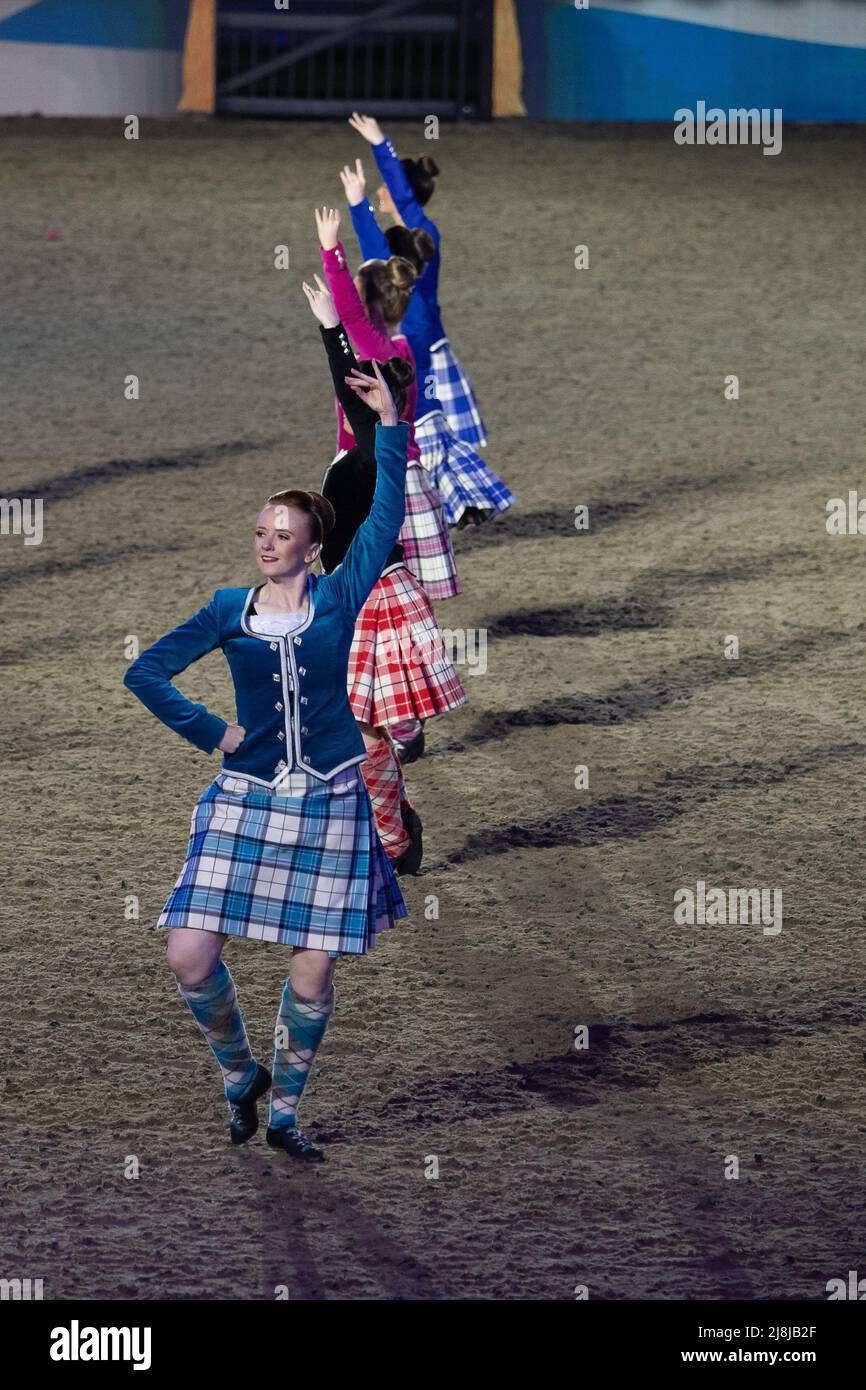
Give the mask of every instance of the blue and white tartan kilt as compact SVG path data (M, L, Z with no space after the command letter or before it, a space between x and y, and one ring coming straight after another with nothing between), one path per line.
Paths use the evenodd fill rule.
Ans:
M515 503L515 497L480 456L453 432L442 411L436 409L415 424L415 437L421 452L421 462L441 498L444 513L449 526L455 525L468 507L487 511L504 511Z
M324 951L333 956L364 953L376 946L376 934L407 915L404 899L377 832L371 802L357 764L325 783L300 770L286 775L278 791L229 773L220 773L200 797L193 812L186 861L157 922L157 928L193 928Z
M486 430L471 383L464 369L452 350L447 338L442 340L431 348L431 366L436 384L436 396L441 403L448 423L457 436L472 447L483 447L487 444Z

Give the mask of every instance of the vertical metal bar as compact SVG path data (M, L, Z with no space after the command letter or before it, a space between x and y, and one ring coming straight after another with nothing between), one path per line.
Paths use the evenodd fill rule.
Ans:
M482 7L482 22L480 26L482 37L482 48L480 70L479 117L484 120L490 120L492 116L493 62L494 25L493 0L480 0Z
M386 39L385 60L384 85L384 96L387 101L393 99L392 84L392 65L394 42L394 37L393 33L389 32Z
M335 63L335 46L333 43L326 51L327 56L326 63L325 86L325 95L328 100L332 99L334 95Z
M441 46L442 65L441 84L441 99L447 103L450 97L449 70L450 72L449 56L451 48L451 37L446 35L442 37Z
M467 53L469 26L471 21L470 8L471 0L461 0L459 19L456 107L457 119L461 116L466 100Z

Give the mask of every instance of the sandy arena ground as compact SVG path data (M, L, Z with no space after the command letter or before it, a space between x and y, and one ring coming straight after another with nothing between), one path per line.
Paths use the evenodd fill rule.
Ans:
M572 1299L579 1284L595 1299L813 1298L863 1263L864 961L858 849L864 830L862 537L828 537L825 502L863 484L863 198L866 132L791 130L777 158L753 148L678 148L667 130L601 131L519 123L442 129L436 214L444 235L443 309L453 343L471 370L491 432L488 459L519 496L513 513L455 541L465 593L438 609L442 626L488 629L488 672L467 678L470 705L429 728L429 755L408 774L425 826L426 872L403 885L412 914L370 956L338 965L339 1004L301 1108L302 1122L329 1146L327 1164L301 1172L257 1139L233 1151L217 1068L178 995L153 924L183 859L193 801L219 767L151 718L122 686L127 635L147 645L226 585L252 583L251 530L261 500L278 485L318 486L335 434L324 357L299 285L318 265L312 206L343 201L336 169L368 148L341 124L145 122L139 142L124 141L119 122L1 121L3 496L45 498L43 543L0 537L4 712L2 1048L6 1066L0 1274L45 1279L45 1298L272 1299L279 1284L295 1299ZM673 893L697 882L783 890L784 927L675 925ZM254 1044L267 1060L288 951L239 941L226 948ZM180 678L184 691L232 719L228 670L217 652ZM418 153L418 129L392 125L398 149ZM140 401L123 399L127 373L141 377ZM278 243L290 246L291 270L272 268ZM589 533L572 524L577 504L590 505ZM125 894L139 897L140 921L124 919ZM723 398L729 373L740 377L740 401ZM591 1027L588 1051L572 1045L579 1024ZM579 243L590 246L590 269L574 269Z

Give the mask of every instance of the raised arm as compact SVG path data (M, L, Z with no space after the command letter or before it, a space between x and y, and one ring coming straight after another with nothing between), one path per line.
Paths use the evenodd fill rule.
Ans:
M160 720L204 752L210 754L219 746L229 726L226 721L213 714L203 705L193 703L172 684L172 678L183 671L193 662L219 646L221 641L216 592L207 605L148 648L133 662L124 675L124 685Z
M320 249L326 279L339 317L362 357L384 361L394 354L391 339L372 325L367 315L349 270L345 250L339 239L340 215L334 210L315 211L320 241Z
M366 458L374 458L377 415L347 384L346 377L358 368L358 363L341 323L334 328L320 328L336 396L353 431L357 444Z
M390 337L376 329L369 320L348 268L345 252L341 242L332 249L321 248L321 253L326 279L341 321L352 339L358 352L362 357L384 361L394 354Z
M349 207L353 225L359 244L363 259L388 259L391 253L387 240L378 223L372 206L366 196L366 185L362 162L357 158L354 171L349 165L344 166L340 174Z
M374 209L365 196L361 203L349 206L353 227L359 244L362 260L381 259L387 260L392 254L386 238L376 219Z
M373 362L375 377L365 376L358 371L354 373L354 389L363 396L380 417L376 430L375 450L377 470L375 490L371 510L357 531L343 560L327 578L334 586L341 603L355 618L375 585L398 537L405 513L405 483L409 426L398 422L393 400L378 365Z
M429 232L438 249L441 234L417 201L402 164L391 142L384 134L376 121L372 118L354 113L349 122L371 145L377 164L394 202L405 224L410 227L422 227Z

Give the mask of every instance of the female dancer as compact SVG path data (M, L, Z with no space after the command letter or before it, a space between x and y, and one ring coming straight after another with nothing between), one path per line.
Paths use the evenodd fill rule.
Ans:
M439 254L440 236L438 229L422 210L433 195L439 170L434 160L428 155L400 160L375 119L355 112L348 123L371 144L384 184L378 191L380 211L389 213L397 224L426 229L436 244L436 253L418 286L419 292L428 303L435 319L438 335L432 347L433 366L436 379L437 393L449 423L456 434L473 448L486 445L486 431L469 378L451 349L443 328L438 301Z
M182 995L210 1045L222 1072L233 1144L245 1143L258 1129L257 1101L271 1086L272 1076L252 1055L231 976L220 955L227 936L244 936L293 946L291 973L285 984L277 1020L267 1143L301 1160L321 1160L325 1154L297 1126L298 1103L334 1006L333 971L337 955L365 953L375 945L377 933L408 914L398 885L378 837L368 795L357 768L367 754L346 694L348 656L357 617L397 538L404 514L407 426L400 423L384 378L374 363L375 376L353 374L352 387L380 417L376 430L377 479L372 507L339 565L327 576L309 572L334 521L332 506L319 494L293 488L272 494L258 517L254 555L265 582L247 589L219 589L201 610L143 652L127 671L123 683L163 722L208 754L223 750L223 770L197 800L186 861L156 925L169 928L168 957ZM176 690L171 678L217 646L224 650L234 682L238 722L230 724Z
M347 165L340 173L362 254L367 259L392 256L404 257L415 267L419 277L405 314L403 326L413 354L419 383L415 420L415 435L421 451L421 460L441 496L448 524L462 527L470 520L477 522L512 505L515 498L475 450L452 430L436 392L436 375L433 364L433 346L441 330L440 318L420 292L420 286L429 276L431 259L436 249L432 238L426 229L399 224L382 233L366 196L363 166L357 159L354 172Z
M417 273L408 262L392 258L360 267L357 286L348 271L344 249L339 241L340 216L336 210L315 211L325 272L340 318L361 357L386 361L394 356L402 356L414 367L411 349L400 325ZM449 598L460 592L453 547L438 494L420 462L420 453L411 424L414 417L417 387L414 381L407 391L405 418L410 424L407 477L406 520L399 539L404 547L406 563L431 599ZM351 448L355 440L346 428L343 409L337 401L338 450Z
M367 745L368 759L361 767L373 805L380 837L398 873L417 872L421 858L421 821L408 799L390 728L423 721L464 704L467 696L446 651L427 596L405 564L399 543L388 557L382 575L359 614L349 660L349 699ZM345 384L358 368L364 374L368 364L356 362L331 296L317 276L318 291L304 283L309 304L318 319L336 393L356 441L353 449L335 459L325 474L321 490L335 508L336 525L322 547L321 560L326 573L343 560L346 548L370 509L376 477L374 412ZM405 359L395 358L381 367L396 403L413 375Z

